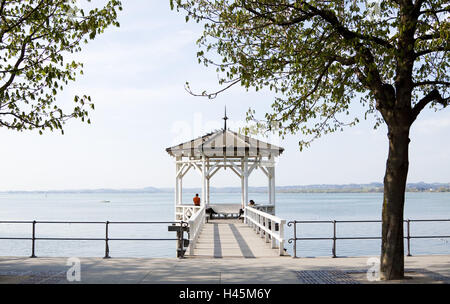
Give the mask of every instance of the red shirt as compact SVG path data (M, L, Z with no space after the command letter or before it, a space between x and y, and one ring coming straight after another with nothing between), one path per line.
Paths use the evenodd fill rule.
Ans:
M194 205L196 206L200 206L200 197L197 196L193 198Z

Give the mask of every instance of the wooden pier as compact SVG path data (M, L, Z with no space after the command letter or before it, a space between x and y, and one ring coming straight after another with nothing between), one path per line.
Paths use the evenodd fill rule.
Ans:
M205 212L205 208L203 205L200 210L193 215L188 221L189 239L185 257L198 258L257 258L283 256L287 254L284 248L285 243L284 236L284 232L285 220L252 207L245 207L245 216L241 219L229 219L225 218L213 219L209 219Z
M192 254L187 253L186 257L191 258L256 258L275 257L279 256L279 251L271 248L270 243L266 243L265 238L261 238L250 226L237 219L216 219L204 224L199 236Z

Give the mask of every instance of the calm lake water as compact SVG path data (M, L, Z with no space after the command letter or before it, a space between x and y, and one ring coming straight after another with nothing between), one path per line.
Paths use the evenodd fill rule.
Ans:
M0 220L85 221L172 221L174 217L173 193L94 193L40 193L12 194L0 193ZM381 216L382 193L317 194L277 193L276 215L287 220L378 220ZM406 193L405 219L450 219L450 193ZM175 257L175 241L110 241L110 254L114 257ZM41 256L104 256L104 241L61 241L39 240L36 244L36 255ZM36 237L75 237L104 238L106 225L84 224L36 224ZM167 224L155 225L122 225L110 225L110 238L174 238L176 234L167 231ZM337 240L337 256L379 255L380 250L380 240ZM450 254L450 239L411 239L411 250L413 255L426 254ZM337 236L380 236L380 223L343 224L337 225ZM331 240L297 242L297 252L298 256L331 256ZM31 240L0 240L0 256L29 256ZM411 235L450 235L450 222L442 223L411 223ZM301 224L297 226L302 237L332 237L332 224ZM0 237L31 237L31 224L0 224ZM211 193L211 202L235 203L240 201L240 193ZM252 193L248 197L259 203L264 203L268 194ZM286 238L292 237L292 227L286 227ZM184 193L185 200L189 200L193 193ZM292 254L292 245L286 244L288 251Z

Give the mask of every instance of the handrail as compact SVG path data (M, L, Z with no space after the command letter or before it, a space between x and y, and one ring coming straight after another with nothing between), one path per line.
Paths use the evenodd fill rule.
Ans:
M109 226L116 224L150 224L148 225L157 224L163 224L178 225L182 228L186 228L187 223L183 221L135 221L137 222L129 221L71 221L17 221L14 220L10 221L0 221L0 224L32 224L31 237L0 237L0 240L32 240L31 249L31 258L35 258L35 244L37 240L44 240L59 241L63 240L74 241L105 241L105 254L104 258L110 258L109 251L109 241L170 241L175 240L182 244L183 242L183 233L180 233L178 238L109 238ZM36 225L38 224L97 224L105 225L105 238L63 237L36 237ZM177 256L182 257L182 254Z
M200 206L185 204L186 205L180 204L179 204L175 206L175 220L187 221L201 208ZM181 209L181 213L179 210L177 209Z
M275 221L277 223L281 223L279 222L283 219L280 218L265 212L259 210L255 208L248 206L246 206L246 210L259 215L271 220Z
M188 220L189 232L189 254L193 256L196 243L205 221L205 215L206 207L204 204L196 213L192 215L190 219Z
M244 216L247 224L249 224L261 237L265 237L265 241L271 243L271 248L274 249L279 248L279 255L281 256L285 254L284 245L285 240L284 237L284 227L286 220L280 218L265 212L256 209L252 207L246 206L244 210Z
M382 220L301 220L303 221L296 220L293 221L289 221L286 226L290 227L293 226L293 231L294 237L289 239L287 243L294 243L293 246L294 258L298 257L297 256L297 241L302 240L332 240L332 257L335 258L337 257L336 252L336 241L340 239L341 240L358 240L381 239L381 236L366 236L356 237L348 236L338 237L336 227L338 223L382 223ZM305 237L301 238L297 237L297 224L333 224L333 237ZM414 239L435 238L450 238L450 235L421 235L415 236L411 235L410 230L410 223L415 222L450 222L450 219L408 219L403 222L407 224L406 229L407 234L403 238L407 240L407 256L411 256L411 251L410 240L416 238Z

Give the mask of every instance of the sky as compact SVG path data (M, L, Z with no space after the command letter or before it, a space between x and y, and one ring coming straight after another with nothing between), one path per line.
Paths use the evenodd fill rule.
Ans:
M219 88L215 70L197 63L195 42L201 33L201 26L192 22L186 23L183 14L171 11L168 1L124 1L123 11L119 13L120 28L111 28L85 46L77 58L85 64L84 73L58 96L58 104L71 106L74 95L89 94L96 105L90 116L93 123L89 125L78 120L71 120L64 126L65 134L58 132L45 132L42 136L36 131L20 133L0 127L0 191L17 190L60 190L110 188L173 187L175 179L174 159L165 152L166 148L222 127L223 107L227 106L228 126L235 130L244 123L247 110L252 107L261 119L273 100L273 94L265 90L256 92L237 87L223 93L213 100L191 96L183 88L187 80L194 91L213 90ZM368 118L355 127L320 138L301 153L297 147L302 134L289 135L284 139L273 137L264 140L283 146L285 150L277 162L276 185L340 184L382 182L384 174L388 148L386 127L373 130L374 118ZM450 110L436 112L427 108L413 125L411 132L409 182L450 182ZM240 186L240 180L228 170L217 173L210 186ZM249 178L249 186L266 186L268 181L258 169ZM200 187L200 176L195 172L189 172L183 182L184 187ZM355 99L355 111L362 112Z

